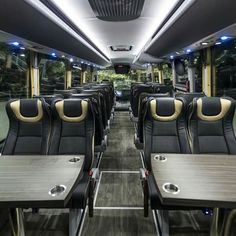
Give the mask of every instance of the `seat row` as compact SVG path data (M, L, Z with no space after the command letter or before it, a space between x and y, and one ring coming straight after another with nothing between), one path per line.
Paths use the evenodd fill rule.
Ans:
M146 169L145 173L148 173L146 177L147 181L148 191L143 191L146 195L145 210L147 216L147 199L150 199L151 209L165 209L167 206L162 205L160 201L158 191L152 174L151 157L151 153L182 153L205 154L236 154L236 140L233 127L233 119L235 111L236 102L231 98L221 97L202 97L194 98L192 102L188 105L188 101L182 97L171 98L169 97L164 97L160 98L151 98L147 101L143 118L143 156ZM175 209L171 206L168 206L167 209Z
M145 108L147 103L151 100L155 98L166 97L170 97L169 93L159 93L153 94L141 93L139 97L139 103L140 103L138 111L138 118L135 123L135 136L134 143L137 149L143 149L143 126L144 116L146 112L146 110ZM189 105L193 100L195 98L203 97L206 95L203 93L177 93L173 95L176 98L184 98L187 109Z
M93 186L95 175L91 177L91 171L94 166L94 147L95 125L93 108L89 99L80 99L76 98L70 99L56 98L49 107L43 98L33 98L31 99L20 99L10 100L6 105L7 114L10 122L9 131L2 150L2 155L43 155L58 155L84 155L85 157L83 172L82 177L77 186L67 207L70 208L75 208L84 209L89 198L90 214L92 216L93 202L93 191L90 190Z
M114 102L114 93L113 84L109 83L103 84L96 84L87 84L82 87L75 87L68 90L55 90L53 95L49 95L37 96L44 98L47 103L50 104L57 98L72 99L89 99L92 105L95 119L95 152L101 152L105 151L107 144L107 134L109 130L110 121L113 116L114 112L113 108Z
M132 115L134 120L137 120L139 107L140 107L140 95L149 94L157 94L162 93L162 94L166 93L170 96L174 95L173 94L173 87L168 85L161 84L155 83L148 83L144 84L140 83L134 83L132 84L131 85L131 90L130 103Z

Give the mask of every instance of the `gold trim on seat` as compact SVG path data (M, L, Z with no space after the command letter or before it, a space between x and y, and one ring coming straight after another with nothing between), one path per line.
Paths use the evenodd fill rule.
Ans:
M55 106L60 118L64 121L69 122L80 122L84 120L86 118L88 110L88 102L86 101L81 101L82 113L80 116L76 117L69 117L64 114L64 101L62 100L63 101L58 101L55 105Z
M172 121L177 119L182 110L182 106L183 106L182 102L180 100L176 100L175 98L174 102L175 108L175 112L170 116L163 116L157 115L156 111L157 109L157 104L155 99L153 100L151 100L150 105L152 117L156 120L161 121Z
M14 101L10 103L10 106L12 110L17 118L19 120L23 122L33 123L36 122L40 121L43 117L43 112L42 103L38 98L37 103L38 115L33 117L29 117L23 116L20 112L20 100Z
M216 121L222 119L226 114L230 108L231 104L231 101L229 100L220 98L221 108L221 110L219 114L218 115L208 116L203 114L202 111L202 100L200 97L197 101L197 114L198 118L202 119L200 120L209 121Z

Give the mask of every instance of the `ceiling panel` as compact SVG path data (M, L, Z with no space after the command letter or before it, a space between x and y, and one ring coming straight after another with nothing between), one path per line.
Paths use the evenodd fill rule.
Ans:
M236 0L197 0L187 11L166 30L146 51L148 53L152 55L157 57L161 57L174 52L179 49L184 48L196 42L201 39L221 30L222 29L236 22Z
M79 41L74 37L46 17L44 15L22 0L1 0L0 9L0 30L7 32L20 37L57 50L73 55L100 65L107 65L108 63L103 59Z
M134 58L141 50L167 16L180 0L145 0L142 12L140 17L132 21L118 22L111 22L99 20L94 13L88 1L80 0L50 0L82 31L108 58L129 58L130 62L132 62ZM111 45L127 45L134 46L130 52L112 52L110 48Z

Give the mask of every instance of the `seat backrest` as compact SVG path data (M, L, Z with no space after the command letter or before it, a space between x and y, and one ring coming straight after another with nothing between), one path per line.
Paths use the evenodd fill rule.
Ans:
M167 93L167 92L171 95L169 96L173 96L173 91L174 93L173 86L169 85L161 84L157 84L155 85L154 86L154 92L157 93Z
M89 170L92 165L94 156L94 115L92 110L92 106L89 100L73 99L58 99L53 102L52 106L53 122L49 152L50 155L61 155L65 154L72 155L76 155L81 154L85 155L85 164L84 169Z
M153 93L153 89L152 85L136 85L133 89L133 94L131 94L132 100L131 108L132 108L133 115L136 117L138 117L138 110L139 102L139 98L142 93Z
M139 138L139 142L142 143L143 143L143 128L144 116L146 112L146 107L148 103L148 101L154 98L167 97L169 97L169 93L160 94L162 93L152 94L142 93L140 96L140 103L138 115L137 133L137 137Z
M67 90L54 90L54 94L60 94L65 98L69 98L72 94L76 94L77 92L77 90L75 89L69 89Z
M58 98L62 98L64 97L60 94L54 94L50 95L44 95L34 96L34 98L43 98L47 104L51 105L54 100Z
M236 141L233 129L232 123L235 110L235 102L232 98L206 97L200 98L195 98L190 106L189 113L189 134L191 142L192 152L197 154L200 153L233 154L236 154Z
M103 90L104 96L106 101L106 105L107 115L108 120L110 119L112 106L113 106L113 102L111 98L111 87L110 89L109 85L96 85L91 88L93 89L98 89Z
M75 94L70 97L73 99L89 99L92 105L95 117L95 145L101 145L103 140L104 140L104 130L102 118L101 105L100 98L98 94L96 93L92 94L88 94L82 93L80 94Z
M31 99L20 99L10 100L6 105L6 109L10 124L9 130L5 142L2 152L2 154L7 155L46 155L48 150L48 146L50 133L51 123L51 118L48 106L43 99L33 98Z
M92 89L88 90L83 90L83 93L86 94L92 94L96 93L100 98L101 107L102 115L103 124L104 130L107 127L108 123L107 112L106 105L105 94L103 90L101 89Z
M76 93L81 93L83 91L84 87L82 86L77 86L75 87L71 87L70 89L76 90Z
M189 107L189 105L193 100L194 98L198 98L203 97L206 95L202 92L203 93L198 93L196 92L192 93L188 92L190 93L176 93L175 96L177 98L181 97L185 99L187 107L188 105Z
M144 117L144 152L147 169L151 170L151 153L190 153L190 148L187 136L186 113L186 108L185 104L184 99L165 98L156 98L148 100L147 109L146 113Z

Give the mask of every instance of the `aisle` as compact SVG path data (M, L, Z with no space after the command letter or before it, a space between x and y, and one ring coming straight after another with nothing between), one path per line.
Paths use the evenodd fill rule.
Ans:
M99 168L101 172L99 184L95 197L95 203L94 218L89 218L87 214L85 220L82 230L82 236L91 235L120 235L124 236L139 235L155 235L156 233L152 213L149 218L143 218L142 195L142 190L139 177L139 169L143 166L138 152L133 144L134 132L134 128L129 118L128 112L116 112L114 120L112 121L111 128L109 135L109 145L101 161Z

